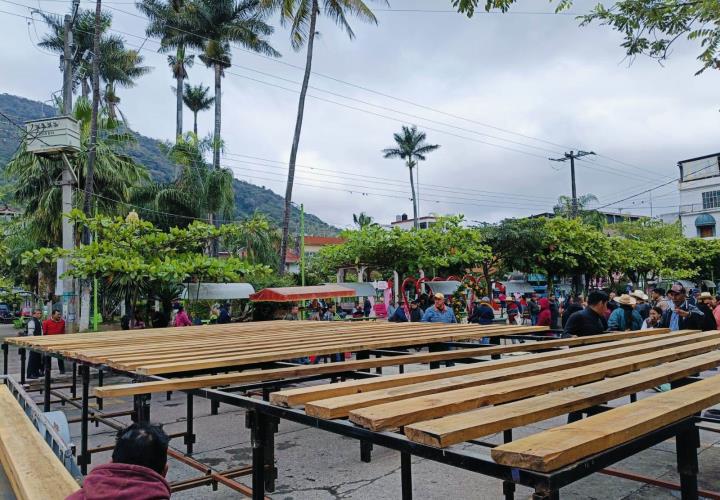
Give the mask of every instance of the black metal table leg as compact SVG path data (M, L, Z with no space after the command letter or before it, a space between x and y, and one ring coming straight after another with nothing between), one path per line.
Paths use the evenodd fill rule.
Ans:
M373 443L370 441L360 439L360 447L361 461L365 463L370 463L372 458Z
M634 393L630 394L630 402L633 403L637 402L637 393Z
M44 412L50 412L50 401L51 379L51 356L44 356L44 381L43 394L44 398L43 409Z
M697 500L699 497L697 476L699 468L698 463L697 449L699 446L699 430L694 424L690 427L677 435L676 440L677 465L680 476L681 496L682 500Z
M503 481L503 493L505 500L514 500L514 496L516 489L515 483L513 481L509 481L505 480L507 481ZM508 443L512 442L513 438L513 434L512 429L507 429L503 431L503 442Z
M251 431L252 455L252 480L253 500L264 500L265 494L265 467L266 463L265 452L265 445L264 441L266 436L267 418L265 415L256 411L249 411L246 415L246 425L250 427Z
M89 411L89 384L90 386L89 374L90 368L86 365L80 365L80 372L82 383L81 427L81 453L78 459L78 463L81 469L82 474L86 476L89 463L90 465L91 456L88 452L88 433Z
M8 375L9 363L9 346L6 342L2 344L3 358L3 375Z
M559 491L555 490L535 490L532 497L532 500L559 500Z
M104 382L104 371L102 368L98 370L98 387L102 387ZM103 399L98 397L96 397L97 408L100 410L103 410ZM97 420L96 423L97 425Z
M278 431L279 422L279 418L267 416L267 423L265 427L264 449L265 467L265 487L266 491L271 493L275 491L275 482L277 478L278 471L275 465L275 435Z
M26 381L25 377L26 373L26 350L22 347L19 351L21 363L20 379L20 383L24 385Z
M72 384L71 391L72 397L73 399L77 397L77 363L73 361L72 368Z
M413 493L412 490L412 480L411 457L410 453L401 452L401 478L402 496L402 500L412 500Z
M186 451L188 456L191 456L193 452L193 446L195 442L194 427L194 401L192 393L187 393L186 414L186 434L184 438L184 442L186 445Z
M441 343L433 343L428 346L430 353L440 352L448 350L447 346ZM430 369L436 369L440 367L440 362L436 361L432 361L429 365Z
M166 396L166 401L170 401L172 397L172 391L167 391Z
M211 400L211 415L218 415L218 412L220 404L219 402L215 400Z

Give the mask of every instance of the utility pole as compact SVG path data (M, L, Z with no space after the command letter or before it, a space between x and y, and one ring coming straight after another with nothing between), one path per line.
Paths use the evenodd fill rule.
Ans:
M72 14L64 16L63 42L64 42L62 59L63 67L63 114L70 117L73 111L72 100L73 66L73 28L79 8L79 0L73 0L72 7ZM66 333L73 333L76 321L76 302L73 278L65 277L62 281L62 313L66 323ZM71 213L73 206L73 187L76 177L67 158L63 155L63 167L61 181L62 195L62 214ZM72 251L74 247L74 224L62 215L62 246L65 251ZM67 271L66 266L67 260L58 261L58 278Z
M570 159L571 171L572 201L571 214L572 218L577 218L579 212L578 208L578 204L576 184L575 163L575 159L590 155L595 155L595 152L579 151L576 154L574 151L566 152L562 158L549 158L549 160L559 162L565 162Z
M302 203L300 206L300 256L301 278L301 285L305 287L305 239L304 216L304 206Z

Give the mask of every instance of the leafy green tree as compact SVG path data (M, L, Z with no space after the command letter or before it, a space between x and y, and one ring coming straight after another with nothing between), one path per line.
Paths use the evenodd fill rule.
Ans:
M215 81L215 117L213 143L213 168L220 169L221 117L221 85L225 69L231 67L231 44L236 43L251 51L275 57L280 55L269 43L268 38L275 30L264 21L263 11L259 10L259 0L192 0L187 7L189 13L181 17L182 36L187 46L201 50L200 59L208 67L213 68ZM183 88L179 84L178 89Z
M265 215L258 213L243 221L235 223L237 230L223 240L224 247L233 254L241 256L253 264L262 264L274 266L280 241L280 235L277 227L271 223Z
M438 149L441 146L426 143L426 133L418 131L416 126L408 127L403 125L401 132L394 134L394 139L397 147L387 148L383 150L384 158L399 158L405 161L409 170L411 191L413 204L414 224L416 230L418 227L418 219L417 202L412 169L417 166L417 162L425 160L427 154Z
M41 246L60 245L62 218L61 187L54 182L61 177L62 167L61 161L42 158L26 151L26 143L23 143L15 156L11 159L6 168L7 174L16 180L14 198L24 209L24 220L31 234ZM99 133L96 150L95 174L93 180L96 206L99 212L110 215L124 213L127 208L122 204L129 201L131 187L146 183L149 177L146 169L121 151L134 141L120 121L110 118L107 109L103 107L98 120ZM85 98L79 98L75 105L74 118L79 121L81 134L81 150L73 160L74 170L82 187L85 183L90 135L91 105ZM79 190L74 198L76 207L83 207L83 192Z
M363 0L260 0L262 7L270 11L279 11L281 24L290 26L290 38L293 49L297 51L307 44L305 70L300 92L296 121L290 155L282 229L282 236L278 266L279 273L284 273L289 236L289 230L292 207L292 194L297 156L303 120L306 96L309 83L313 59L314 42L317 31L317 21L321 11L320 4L322 4L324 14L331 19L347 34L350 39L354 39L355 35L348 21L349 17L354 16L362 21L377 24L377 19L370 9Z
M629 57L644 55L663 61L667 59L674 43L682 37L699 44L701 51L697 58L703 66L695 74L699 74L709 68L720 69L720 6L716 0L699 0L695 1L673 0L618 0L614 2L599 2L592 12L580 17L583 26L595 21L608 26L623 34L624 40L621 45ZM518 0L451 0L454 7L471 17L480 3L484 3L485 10L499 9L503 12L508 11ZM565 10L573 4L572 0L558 0L556 11Z
M368 215L364 212L360 212L359 214L353 214L353 221L356 226L361 229L368 226L373 225L378 225L374 222L373 217Z
M102 53L101 77L105 82L105 89L103 97L108 110L109 119L116 119L116 108L120 101L116 91L116 87L130 88L136 86L136 80L151 71L150 67L142 65L144 58L135 50L128 50L121 48L108 53Z
M131 195L132 202L144 207L143 216L163 229L174 227L187 227L195 219L212 220L212 214L218 214L225 219L231 218L234 214L235 207L232 172L228 169L212 169L205 161L204 154L209 148L208 143L197 139L196 134L189 133L168 149L168 157L179 169L176 179L168 183L155 182L134 188Z
M577 216L585 223L600 229L604 226L606 221L605 216L598 211L587 208L591 203L599 201L594 194L586 194L578 197L577 202ZM573 208L572 197L563 195L559 197L557 203L553 209L554 213L559 216L568 218L572 217L574 212Z
M193 113L194 120L193 123L193 131L196 136L198 135L197 124L197 117L199 112L210 109L215 99L213 96L208 96L209 88L202 85L192 86L186 83L184 89L182 96L184 103Z
M168 64L176 81L176 142L183 136L183 96L184 80L188 78L187 69L194 64L194 56L186 52L186 34L178 28L183 25L183 17L189 15L186 0L170 0L166 2L162 0L143 0L137 4L138 9L147 16L150 21L146 29L146 35L160 39L160 53L166 53L174 49L176 54L167 56Z

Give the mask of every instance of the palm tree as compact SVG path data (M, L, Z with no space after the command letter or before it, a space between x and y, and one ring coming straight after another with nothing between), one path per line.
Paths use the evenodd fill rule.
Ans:
M197 118L198 112L208 110L214 102L215 98L208 95L209 91L209 87L205 87L201 84L196 86L192 86L186 83L182 94L182 98L185 104L193 113L194 120L193 125L193 131L196 137L198 133L197 126Z
M6 166L9 177L16 179L14 199L24 207L30 232L37 239L39 246L58 246L61 241L62 214L61 187L54 181L61 176L62 166L60 162L42 158L26 151L24 143L18 152ZM127 210L123 203L128 202L132 186L142 185L150 179L147 170L128 156L120 152L135 140L119 120L110 119L106 108L101 108L98 118L98 136L96 150L96 160L93 180L96 205L99 212L107 215L122 214ZM81 124L81 149L74 162L80 186L85 184L87 170L91 113L91 104L86 98L79 98L75 104L73 115ZM83 206L83 191L79 191L74 200L76 209Z
M377 226L372 217L368 215L364 212L360 212L359 214L353 214L353 220L356 225L361 229L371 226Z
M601 230L606 223L606 217L597 210L588 208L590 204L598 201L598 198L592 194L586 194L577 197L577 215L583 223L593 226ZM573 217L574 210L572 197L563 195L559 197L557 203L553 208L554 213L559 216L568 218Z
M200 58L203 63L214 70L215 86L215 118L213 140L213 168L220 169L221 123L221 85L225 70L231 66L231 44L236 43L252 51L276 57L280 55L270 44L267 39L274 31L272 27L264 22L264 13L258 9L259 0L194 0L192 4L192 15L183 16L183 31L187 45L201 51Z
M105 86L104 99L107 106L109 117L115 120L116 116L116 108L120 101L116 91L116 86L127 88L135 86L137 79L151 71L150 67L142 65L144 58L135 50L126 50L122 46L121 48L108 54L101 52L104 65L101 65L100 72L100 76L105 82Z
M288 178L285 197L282 232L282 237L278 267L279 273L283 274L285 270L285 261L289 237L289 229L292 206L292 194L297 155L301 133L306 97L312 65L314 43L316 32L317 19L320 13L320 2L322 2L324 14L333 20L352 39L356 36L348 22L348 16L353 15L363 21L377 24L377 19L368 6L361 0L260 0L264 8L271 11L279 10L282 26L290 24L290 36L293 49L299 50L307 43L307 50L305 70L301 88L294 132L289 161Z
M153 37L160 38L160 47L159 52L163 53L175 48L175 55L168 55L168 64L176 81L176 89L183 89L184 81L188 76L187 69L194 64L194 56L186 53L186 44L187 34L180 27L183 23L183 17L188 15L186 2L182 0L171 0L167 2L160 0L143 0L136 6L151 20L146 29L146 34ZM179 141L183 133L183 105L182 92L176 92L176 141Z
M417 230L418 224L417 202L412 169L417 166L417 161L424 161L427 153L437 150L441 146L426 144L426 134L417 130L417 126L408 127L403 125L401 132L394 134L394 139L397 147L393 148L387 148L382 151L385 158L399 158L405 160L410 173L410 182L413 204L414 226Z

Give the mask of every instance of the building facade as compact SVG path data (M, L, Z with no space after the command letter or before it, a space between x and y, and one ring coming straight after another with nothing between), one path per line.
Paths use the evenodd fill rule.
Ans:
M390 223L390 228L398 227L403 230L410 230L414 228L415 218L409 218L407 214L396 215L396 220ZM418 217L418 229L426 229L436 224L438 216L432 215L428 215L430 216Z
M683 229L683 233L686 237L718 238L717 223L720 219L720 153L715 154L694 158L678 162L680 174L678 187L680 197L679 216Z

